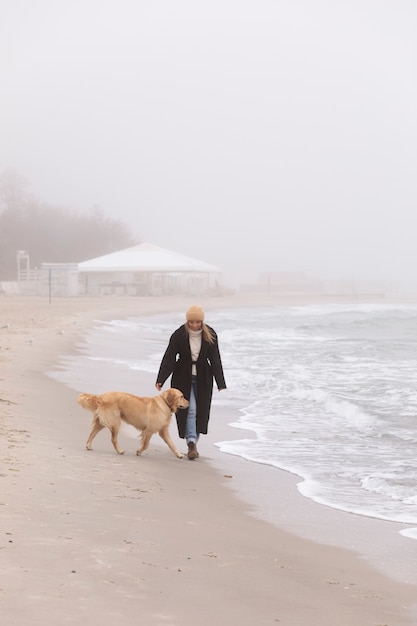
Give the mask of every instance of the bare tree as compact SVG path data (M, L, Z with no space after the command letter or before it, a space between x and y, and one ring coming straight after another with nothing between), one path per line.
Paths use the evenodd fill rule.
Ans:
M18 172L12 169L7 169L0 173L0 211L9 209L13 210L23 206L28 199L30 186L29 181Z
M58 263L80 262L137 244L138 240L131 234L128 228L123 222L106 217L97 206L86 214L82 214L60 207L52 206L34 199L28 192L29 186L26 180L14 172L8 171L0 175L0 280L16 280L16 250L25 250L30 254L31 267L40 267L43 262Z

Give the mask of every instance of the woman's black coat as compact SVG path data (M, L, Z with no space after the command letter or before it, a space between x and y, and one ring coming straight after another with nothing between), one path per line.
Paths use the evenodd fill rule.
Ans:
M200 352L196 363L197 373L197 395L196 399L197 411L196 425L198 433L207 434L213 387L213 376L219 389L226 389L226 386L216 333L212 328L206 325L213 337L215 343L211 344L205 340L203 334ZM184 324L171 335L168 346L162 359L156 382L163 385L172 372L171 387L181 390L186 399L190 398L192 374L192 359L188 333ZM185 437L186 420L188 409L179 409L176 414L178 432L181 439Z

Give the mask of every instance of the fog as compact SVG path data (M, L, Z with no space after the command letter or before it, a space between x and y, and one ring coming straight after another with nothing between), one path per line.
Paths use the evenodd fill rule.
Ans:
M1 109L0 122L0 170L12 168L28 179L35 194L47 202L85 212L96 206L109 216L123 220L140 239L220 266L225 271L302 271L321 277L403 279L416 285L417 109L417 3L413 0L226 0L205 2L178 0L0 0Z

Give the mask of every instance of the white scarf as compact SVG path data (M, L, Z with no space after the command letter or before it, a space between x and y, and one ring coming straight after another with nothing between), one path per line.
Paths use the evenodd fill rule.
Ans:
M189 339L191 354L192 361L194 362L197 361L200 352L202 341L202 329L195 331L189 329ZM196 366L193 362L192 368L192 375L197 375L197 370Z

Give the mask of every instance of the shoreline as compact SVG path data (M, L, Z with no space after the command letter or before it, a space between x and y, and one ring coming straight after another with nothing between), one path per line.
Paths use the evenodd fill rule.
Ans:
M400 582L417 584L417 575L414 564L417 557L417 545L413 539L400 535L400 531L411 528L413 524L364 515L328 505L302 495L297 487L304 480L300 476L271 465L247 461L242 456L225 454L217 444L225 440L250 439L257 436L252 430L230 426L239 421L240 413L238 406L234 407L226 401L227 395L214 393L209 435L202 438L203 454L216 470L225 465L230 466L229 474L233 474L233 480L225 480L225 485L250 507L254 516L305 539L351 550L386 575ZM136 370L130 370L116 364L120 355L118 345L105 335L104 339L98 325L97 332L89 333L88 341L96 346L92 356L109 357L109 363L84 360L85 376L89 381L89 388L79 384L78 377L80 362L77 358L70 368L71 372L65 381L78 391L103 392L113 387L113 381L117 378L119 389L144 395L154 395L154 375L147 372L140 371L140 385L137 389L138 377ZM124 344L123 355L148 360L147 333L143 328L132 340L131 350ZM277 491L281 490L283 484L285 511L282 510L282 500ZM103 338L103 349L96 350ZM135 438L137 433L132 430L131 437ZM176 430L173 426L172 433L176 437ZM221 308L232 305L230 301ZM64 369L68 373L68 361Z
M218 471L226 470L233 479L224 481L225 486L249 507L251 515L297 537L332 547L348 550L355 554L374 569L394 581L417 586L417 574L415 567L417 548L414 540L401 535L400 531L411 526L403 523L353 513L325 505L303 495L298 490L297 485L303 481L301 477L271 465L254 462L216 450L210 457L210 464ZM236 429L236 433L241 433L243 438L251 438L252 431ZM229 431L227 439L240 438ZM215 435L210 437L215 445L219 438Z
M2 297L1 327L6 323L6 303L13 327L0 330L0 362L1 452L5 461L0 484L4 485L0 510L7 517L6 532L0 545L6 566L1 575L0 594L13 624L37 624L46 618L66 616L67 623L113 623L116 617L131 618L143 604L150 623L178 624L190 618L201 626L219 621L240 624L266 623L366 626L375 622L398 626L414 623L409 612L415 600L415 586L393 581L378 571L356 552L299 537L294 521L284 515L278 525L260 519L255 507L245 501L243 491L250 479L280 471L270 467L253 468L254 464L220 452L214 445L221 429L238 430L223 424L204 439L204 454L211 444L214 452L195 464L179 460L153 439L148 454L138 459L131 444L122 458L115 455L105 434L95 440L94 453L83 450L90 417L75 404L76 394L44 373L58 361L60 355L75 352L77 340L95 319L110 319L184 309L184 298L162 298L68 301L46 303ZM295 490L296 476L279 476L280 503L301 518L321 508L322 519L311 518L310 524L323 524L327 534L337 523L332 519L332 510L304 498ZM259 306L289 303L269 298L252 304L231 298L202 300L204 308ZM351 520L345 525L351 534L371 532L365 523L349 528ZM220 601L214 606L206 607L213 591ZM213 424L220 421L221 407L215 407ZM185 602L190 584L193 590L190 606ZM26 603L21 598L22 590L29 590ZM303 302L298 296L290 304ZM297 509L302 500L307 506Z

